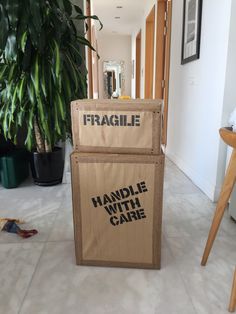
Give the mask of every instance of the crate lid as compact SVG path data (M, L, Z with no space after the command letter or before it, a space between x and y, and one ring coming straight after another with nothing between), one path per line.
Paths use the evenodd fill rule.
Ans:
M103 99L84 99L82 100L76 100L71 102L71 108L77 110L96 109L100 110L103 109L105 110L118 109L118 108L123 111L127 110L138 111L158 111L162 110L163 103L163 99L145 99L127 100L111 99L113 100Z

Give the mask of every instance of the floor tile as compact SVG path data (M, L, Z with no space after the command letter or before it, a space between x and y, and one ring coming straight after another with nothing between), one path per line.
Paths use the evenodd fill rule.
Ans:
M172 314L196 314L189 297L186 291L181 278L175 268L174 262L167 246L163 244L163 265L162 270L143 270L108 268L103 268L80 266L75 266L74 253L74 246L73 242L55 243L48 243L39 264L31 285L31 288L25 300L20 314L26 314L35 313L39 314L48 313L53 314L68 313L72 314L76 313L85 314L120 314L124 313L135 314L161 314L165 313Z
M9 243L7 244L0 244L0 281L1 285L0 294L0 313L9 314L17 314L20 308L22 302L26 293L40 256L43 248L43 244L35 243L25 243L19 244Z
M73 221L72 206L72 200L65 202L64 201L58 210L58 213L54 223L48 240L51 241L64 241L68 240L73 241L74 239Z
M20 226L24 229L37 229L39 233L35 236L27 240L27 242L42 242L46 241L50 233L58 212L58 210L61 205L66 188L67 189L65 185L50 187L40 187L33 185L23 186L13 190L2 190L0 193L0 217L18 218L26 222ZM22 239L13 234L9 234L1 231L0 236L0 243L15 242L21 243Z
M216 240L206 266L204 267L200 266L201 259L206 239L202 238L185 237L178 240L175 238L168 238L167 241L176 262L176 267L180 270L181 276L183 279L194 306L198 314L226 314L229 300L234 269L234 265L236 260L236 243L234 238L224 237L218 237Z

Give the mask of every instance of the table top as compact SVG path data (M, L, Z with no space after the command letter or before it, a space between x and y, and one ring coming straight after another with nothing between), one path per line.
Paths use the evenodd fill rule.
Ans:
M221 137L226 144L234 148L236 148L236 132L233 132L231 127L223 127L225 128L221 128L219 131Z

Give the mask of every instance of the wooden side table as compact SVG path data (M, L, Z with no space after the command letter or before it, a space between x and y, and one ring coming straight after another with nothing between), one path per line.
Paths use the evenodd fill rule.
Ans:
M201 263L202 267L206 265L211 250L215 239L227 205L236 181L236 133L230 128L221 128L219 131L221 137L227 145L232 146L233 150L226 174L221 191L218 203L217 204L215 212L210 230ZM236 309L236 271L233 282L233 284L229 308L229 311L232 312Z

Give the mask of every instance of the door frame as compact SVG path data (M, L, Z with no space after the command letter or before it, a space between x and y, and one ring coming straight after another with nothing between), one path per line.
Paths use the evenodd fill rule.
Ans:
M89 99L93 99L93 73L92 68L93 62L92 63L93 56L92 51L88 46L87 48L88 66L88 97ZM90 18L87 22L88 26L87 38L90 43L92 42L92 23ZM86 0L86 14L87 16L91 16L91 4L90 0Z
M146 40L145 47L146 45L145 58L145 99L153 99L153 91L154 71L154 57L155 27L155 20L156 16L155 12L156 10L156 6L154 5L146 19Z
M136 87L136 97L134 98L139 99L141 96L141 48L142 44L141 43L142 31L140 30L136 37L136 83L135 81Z
M171 34L172 12L172 0L157 0L157 17L156 40L156 67L155 94L155 98L159 98L163 99L164 103L163 112L162 135L162 143L165 147L167 143L168 112L169 90L170 61L170 56Z

